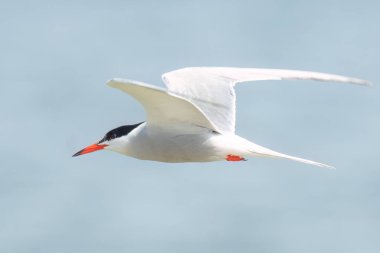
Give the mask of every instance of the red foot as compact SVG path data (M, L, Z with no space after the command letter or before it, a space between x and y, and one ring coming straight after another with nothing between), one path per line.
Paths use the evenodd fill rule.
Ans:
M227 155L225 159L228 161L246 161L246 159L240 156L234 155Z

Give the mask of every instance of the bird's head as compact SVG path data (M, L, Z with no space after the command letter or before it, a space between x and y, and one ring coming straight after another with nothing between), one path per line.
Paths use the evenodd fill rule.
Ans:
M86 147L73 155L73 157L85 154L104 149L115 150L113 151L118 151L118 149L123 148L123 145L127 139L126 136L133 130L143 123L143 122L133 125L127 125L116 128L106 133L105 135L99 142Z

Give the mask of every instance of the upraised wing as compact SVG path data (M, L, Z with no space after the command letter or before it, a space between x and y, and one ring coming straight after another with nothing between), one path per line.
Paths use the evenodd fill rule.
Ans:
M172 94L166 90L151 85L136 81L121 79L112 79L106 83L111 87L119 89L129 94L142 104L147 114L147 124L161 125L167 127L172 123L176 124L181 123L200 126L217 131L217 128L208 119L200 109L185 98Z
M234 89L234 85L239 82L265 80L283 80L290 79L311 80L350 83L361 85L369 85L370 83L364 80L336 75L321 73L303 71L272 69L238 68L217 67L191 67L177 70L163 74L162 78L170 92L185 98L197 106L215 126L220 133L235 133L235 104L236 98Z

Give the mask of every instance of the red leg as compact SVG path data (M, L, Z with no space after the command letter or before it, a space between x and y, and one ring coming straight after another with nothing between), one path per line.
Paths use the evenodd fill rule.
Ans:
M231 154L227 155L225 159L227 160L225 161L246 161L246 159L240 156L234 155L229 155Z

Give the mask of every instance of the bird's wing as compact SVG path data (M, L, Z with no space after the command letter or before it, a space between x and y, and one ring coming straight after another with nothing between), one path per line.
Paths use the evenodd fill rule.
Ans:
M338 82L350 83L362 85L369 85L369 82L359 79L329 74L303 71L272 69L238 68L219 67L189 67L165 73L162 77L170 92L185 98L197 106L216 127L218 132L227 133L233 133L235 130L235 96L234 85L239 82L265 80L282 80L291 79L312 80Z
M121 79L116 78L109 81L106 83L111 87L119 89L129 94L142 104L147 114L147 123L162 126L168 127L172 124L187 124L200 126L217 131L216 127L208 119L198 107L186 99L174 94L166 90L151 85L136 81Z

